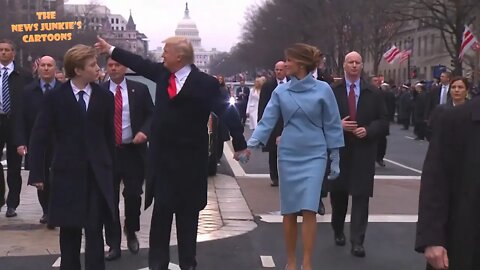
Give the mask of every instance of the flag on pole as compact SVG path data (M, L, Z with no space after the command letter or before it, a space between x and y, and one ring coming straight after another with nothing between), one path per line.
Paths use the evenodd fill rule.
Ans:
M408 60L409 57L411 57L413 50L413 43L411 42L404 50L400 52L400 63L404 62L404 61Z
M383 56L387 63L392 64L394 63L398 56L399 56L400 52L399 48L398 48L394 45L392 45L392 46Z
M465 25L465 29L463 34L463 38L460 50L459 57L460 60L464 58L463 57L467 50L473 46L474 44L478 42L477 40L471 31L468 26Z

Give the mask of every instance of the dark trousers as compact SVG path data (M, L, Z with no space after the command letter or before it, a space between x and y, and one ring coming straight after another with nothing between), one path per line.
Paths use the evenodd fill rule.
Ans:
M41 190L37 189L37 194L39 202L42 208L43 214L46 215L48 214L48 208L50 192L50 177L49 179L50 171L50 162L48 162L48 166L46 163L45 170L45 175L44 186L43 190Z
M399 124L401 124L402 125L404 129L408 130L410 125L410 119L408 118L403 118L405 119L401 119L399 120Z
M140 230L141 196L143 192L142 188L144 180L144 170L145 168L143 158L134 144L128 144L116 148L115 158L116 164L114 179L114 196L116 208L116 217L114 220L110 219L106 220L105 228L106 244L112 248L120 249L121 239L121 227L118 207L120 198L120 185L123 180L124 188L122 193L125 202L124 206L125 220L125 231L128 233L133 233Z
M272 149L269 149L269 166L270 178L272 182L273 183L278 184L278 177L279 179L278 173L278 169L277 158L278 152L277 147L273 147Z
M20 193L22 184L21 173L20 175L22 158L17 152L16 147L13 143L14 139L13 120L5 115L0 115L0 161L3 155L3 149L6 144L7 149L6 156L8 169L7 170L7 181L9 192L6 201L7 207L13 208L17 208L20 202ZM5 177L3 171L3 165L0 164L1 173L0 174L0 206L5 205L5 194L6 190L5 185Z
M174 212L161 205L155 203L151 222L149 258L149 269L154 270L168 270L168 265L170 261L170 238L173 216ZM179 259L179 263L182 270L187 269L195 269L197 264L196 259L196 248L197 232L199 212L195 210L188 210L182 209L175 212L177 235Z
M352 244L363 244L368 223L369 203L369 196L352 196L351 222L350 227L350 240ZM336 191L332 190L330 193L332 209L332 226L335 233L336 234L342 233L344 229L344 224L348 206L349 193L345 191Z
M414 132L417 137L417 138L421 139L425 139L426 133L426 122L420 121L419 121L415 123L415 128Z
M387 142L387 137L385 136L378 139L377 152L377 161L379 161L383 160L386 154Z
M87 201L88 219L84 228L85 232L85 270L100 270L105 269L104 254L103 224L108 214L108 208L105 200L98 186L91 170L89 170L88 179L88 196ZM60 270L81 270L80 253L82 234L82 228L60 227L60 240L61 262Z

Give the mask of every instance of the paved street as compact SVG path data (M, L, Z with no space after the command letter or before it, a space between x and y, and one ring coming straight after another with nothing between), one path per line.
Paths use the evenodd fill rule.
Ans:
M208 206L201 214L200 220L198 253L199 269L212 270L231 269L235 270L284 269L285 257L281 219L279 213L278 188L269 186L267 154L257 150L248 165L241 165L231 159L231 148L226 146L224 157L219 168L219 174L209 180ZM418 199L419 176L428 142L413 141L409 132L402 131L395 125L391 127L392 134L389 138L389 147L387 151L387 168L378 168L374 194L370 206L370 221L365 243L367 257L363 259L352 257L349 252L349 246L341 247L334 246L332 231L329 224L330 206L327 198L325 202L327 213L324 217L318 216L318 230L315 263L319 269L390 269L397 270L420 269L425 265L421 255L416 254L413 250ZM0 270L51 269L58 264L58 230L50 231L38 223L40 211L34 188L24 186L22 190L22 201L18 210L19 216L9 220L3 216L5 209L0 213ZM126 248L126 242L122 243L122 260L107 263L107 269L144 269L147 265L149 223L152 208L142 213L140 238L141 252L137 255L131 255ZM178 269L175 230L172 234L172 270ZM25 180L28 172L23 172ZM247 139L251 132L246 131ZM348 238L348 223L346 230Z

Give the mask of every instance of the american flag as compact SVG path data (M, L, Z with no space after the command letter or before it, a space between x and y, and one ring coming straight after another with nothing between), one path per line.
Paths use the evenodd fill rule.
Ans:
M401 63L409 59L409 58L412 54L413 48L413 44L410 44L405 50L401 51L400 56L400 63Z
M463 38L461 46L459 55L459 59L462 60L464 55L468 49L472 47L474 44L478 42L477 40L471 31L468 26L465 26L465 29L463 34Z
M399 55L400 53L400 49L394 45L392 45L392 46L383 56L387 63L392 64L393 64Z

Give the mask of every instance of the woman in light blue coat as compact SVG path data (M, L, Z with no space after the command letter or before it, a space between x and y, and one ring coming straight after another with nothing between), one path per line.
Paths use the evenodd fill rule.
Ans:
M303 270L313 270L311 262L316 232L316 212L318 208L322 183L325 172L329 150L332 161L330 179L335 178L339 173L339 148L344 146L343 133L339 111L333 92L328 84L313 78L312 73L318 65L321 55L318 49L310 45L297 43L285 51L286 59L286 70L292 79L288 82L280 85L275 89L259 123L247 144L251 148L266 144L270 134L280 116L283 116L284 128L278 147L278 164L279 174L281 211L283 218L287 257L287 270L296 270L297 217L300 213L303 217L302 231L303 249Z

